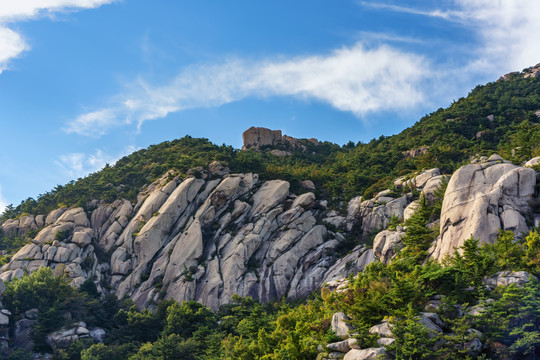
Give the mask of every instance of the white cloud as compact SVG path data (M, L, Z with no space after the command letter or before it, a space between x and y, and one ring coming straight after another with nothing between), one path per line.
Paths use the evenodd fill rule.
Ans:
M438 18L459 23L464 27L471 30L471 37L477 41L478 46L472 47L468 44L468 54L470 61L463 69L476 74L500 75L509 71L517 71L540 62L540 49L538 37L540 33L540 0L451 0L447 9L423 9L413 8L384 3L360 2L361 6L404 13Z
M2 187L0 184L0 214L2 214L3 213L5 209L8 204L6 199L4 197L2 193Z
M512 1L502 0L456 0L457 6L467 15L468 25L475 29L482 44L477 55L476 63L479 68L484 67L490 70L503 68L503 72L521 70L526 67L534 65L540 62L540 43L539 39L540 29L540 2L536 0L516 0Z
M55 162L62 170L64 173L72 179L76 179L97 171L103 168L106 164L113 165L122 157L130 154L139 149L132 145L122 150L120 153L113 155L105 153L103 150L99 149L92 154L76 153L65 154L60 156Z
M422 44L426 42L423 39L412 37L405 36L389 33L376 32L366 31L359 31L358 36L365 42L372 42L370 41L388 42L407 43Z
M29 47L20 34L9 28L7 24L19 21L28 20L43 15L51 15L57 12L74 11L72 10L95 8L110 3L116 0L16 0L14 1L3 1L0 7L0 73L8 68L9 61L17 57L24 51L29 49Z
M425 98L419 86L430 74L430 65L423 57L400 51L389 46L368 49L359 43L351 47L344 47L326 55L299 57L288 59L253 61L231 60L221 64L193 66L182 71L175 79L165 86L153 86L141 80L129 86L132 92L118 97L125 99L114 106L80 115L67 125L66 131L86 135L102 134L112 127L127 123L136 123L139 127L145 121L164 117L170 113L192 108L219 106L248 97L291 96L307 100L316 100L326 103L339 110L351 112L361 118L368 113L382 110L397 111L418 105Z
M17 0L15 1L4 1L0 9L0 22L4 23L23 20L35 17L44 14L51 14L55 12L60 12L81 9L86 9L95 8L105 4L111 3L115 0Z
M17 33L5 27L0 26L0 73L7 68L8 62L9 60L18 56L25 50L28 48L22 37Z
M381 3L365 2L363 1L359 3L365 7L369 7L377 9L389 10L391 11L417 15L433 17L442 18L447 20L459 18L460 19L466 17L464 13L460 11L453 11L451 10L445 11L437 9L433 10L425 10L412 8L390 4Z
M96 111L87 113L79 116L64 129L67 133L74 133L83 134L89 136L100 136L105 134L108 129L116 125L116 115L114 110L110 109L103 109Z

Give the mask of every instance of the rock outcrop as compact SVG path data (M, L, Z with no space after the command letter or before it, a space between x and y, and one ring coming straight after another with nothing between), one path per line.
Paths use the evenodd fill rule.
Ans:
M262 146L270 146L275 145L282 140L282 135L281 130L271 130L266 128L258 127L251 127L243 133L243 150L254 149L258 150Z
M401 240L405 235L405 232L401 231L394 231L384 230L377 234L374 240L373 246L373 250L374 254L380 261L385 263L389 263L392 258L396 253L399 250L403 247Z
M214 309L230 301L232 295L250 296L265 302L283 297L294 298L305 297L326 283L332 283L364 270L373 261L389 262L403 245L404 227L399 225L393 230L385 230L391 222L407 220L420 205L410 189L418 189L428 202L433 202L444 177L438 169L431 169L395 180L393 190L384 190L368 201L359 196L350 200L345 213L327 209L327 201L319 201L313 192L293 194L287 181L275 180L260 182L256 173L231 174L227 167L215 161L206 168L196 168L184 180L167 173L141 191L135 203L120 199L110 204L96 202L87 210L81 207L57 209L46 215L30 215L0 224L3 234L25 234L32 240L12 256L10 262L0 268L0 280L9 281L46 266L70 278L72 286L79 286L89 279L94 279L99 292L131 297L139 307L148 307L162 299L195 300ZM528 231L528 222L535 218L528 203L539 195L535 193L537 174L534 169L510 164L498 156L473 160L473 164L460 168L450 179L443 204L440 225L440 236L432 246L431 256L439 261L472 235L484 242L493 242L500 228L513 231L517 235ZM371 250L363 242L367 235L378 232ZM20 330L24 334L24 322L32 319L21 319ZM349 246L346 256L336 251ZM303 192L315 186L306 181Z
M423 155L426 154L429 149L429 146L424 146L419 148L413 149L406 151L403 152L403 156L407 159L411 158L415 158Z
M372 251L363 246L358 247L344 259L337 259L335 250L346 240L344 236L327 228L321 221L324 211L313 193L307 192L298 196L290 193L290 185L287 181L275 180L260 183L256 174L228 174L228 169L214 163L207 169L199 169L183 180L165 175L140 193L136 205L122 199L109 204L97 204L92 211L76 208L54 210L44 218L42 227L32 241L13 255L11 261L0 269L0 278L7 281L47 265L59 274L65 274L74 286L79 286L88 279L94 279L100 293L114 292L119 298L130 296L140 308L146 307L162 299L196 300L214 309L230 301L232 295L250 296L265 302L285 296L291 298L305 297L319 288L326 280L344 277L362 270L375 259ZM16 226L13 231L22 231Z
M440 236L432 250L432 257L440 261L447 255L453 253L454 249L462 246L465 240L472 236L479 239L481 243L494 242L497 236L499 229L510 230L517 236L528 232L526 217L530 215L531 211L529 203L535 195L536 173L533 169L518 166L505 162L497 155L493 155L484 162L467 165L462 167L455 172L449 181L442 206L440 226Z
M531 78L540 78L540 63L536 65L528 68L523 71L524 75L522 76L525 78L533 77Z
M284 156L288 156L292 154L290 150L295 150L306 151L308 147L304 144L309 144L318 145L319 143L317 139L312 138L303 140L282 134L281 130L272 130L261 127L251 127L243 133L243 143L242 150L247 150L251 149L258 150L262 147L270 147L280 145L288 150L278 149L273 149L269 151L272 155L280 157Z
M528 273L524 271L503 271L495 274L485 279L484 282L488 288L495 288L498 286L507 286L511 284L514 284L519 287L523 286L528 282L532 280L538 280L535 276Z

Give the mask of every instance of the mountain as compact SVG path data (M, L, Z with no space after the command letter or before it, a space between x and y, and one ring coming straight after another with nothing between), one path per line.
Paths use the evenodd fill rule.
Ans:
M376 336L365 332L393 310L379 308L380 303L364 309L359 302L370 305L374 297L384 297L391 283L412 288L396 288L394 316L405 317L404 309L422 307L445 291L456 301L479 301L481 294L462 290L499 270L527 270L527 275L496 276L493 283L528 282L540 273L534 256L534 226L540 226L540 84L537 66L476 88L446 109L437 110L399 134L362 143L341 146L312 139L296 139L275 130L254 127L245 131L243 151L188 137L152 146L123 158L114 165L5 210L0 225L1 264L0 277L7 285L0 323L3 348L54 351L56 358L76 341L98 342L106 335L120 346L131 343L127 328L140 321L164 332L159 341L181 333L181 327L169 323L172 311L202 314L203 321L216 321L212 311L220 315L219 326L231 315L238 319L209 345L194 335L199 327L173 343L196 341L195 348L217 351L234 358L243 352L227 348L227 340L239 346L259 332L257 326L242 330L237 305L245 315L273 319L259 324L268 334L280 327L277 315L298 316L295 310L264 308L262 304L286 299L296 302L322 290L324 303L310 321L329 321L297 336L306 340L328 344L339 334L339 311L346 310L365 342L373 345ZM313 358L314 344L303 343L296 354L273 358ZM136 333L134 342L155 341L155 336ZM348 345L335 351L352 357L357 349ZM293 340L277 339L272 346L292 346ZM130 299L136 307L122 306L117 299ZM477 356L485 346L477 350L464 350L467 356ZM441 320L441 334L452 327ZM509 237L518 241L519 249L512 242L500 243ZM444 282L444 278L455 279L452 286ZM183 303L180 308L172 306L172 300ZM504 256L519 259L509 263ZM479 266L471 276L471 266ZM52 294L48 289L62 289Z

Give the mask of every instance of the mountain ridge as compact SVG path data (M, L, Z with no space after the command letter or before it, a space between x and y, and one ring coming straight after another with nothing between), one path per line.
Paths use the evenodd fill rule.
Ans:
M467 98L460 99L447 109L439 109L396 136L378 138L369 142L339 146L326 142L286 137L268 129L248 129L258 141L246 140L252 149L240 150L212 144L207 140L187 137L137 151L102 170L7 210L0 221L0 243L4 252L1 258L0 279L7 282L9 305L18 286L34 276L60 275L65 283L104 299L128 299L140 309L132 308L130 315L160 313L160 305L172 301L219 310L244 298L269 303L282 299L304 299L319 291L330 299L341 296L338 288L347 282L346 295L352 298L371 294L370 276L379 287L434 268L436 282L453 270L459 286L468 282L458 277L469 268L459 262L463 255L469 262L470 251L493 251L504 238L520 246L540 223L540 82L536 77L514 74L501 81L474 88ZM15 316L0 317L0 334L9 326L17 328L47 315L25 314L32 309L17 304ZM347 300L340 300L339 306L373 327L384 311L366 312ZM43 346L43 337L34 337L44 349L62 348L80 337L74 329ZM496 267L483 262L484 270L469 275L477 281L495 269L506 270L504 260ZM398 288L399 310L411 299ZM536 273L533 253L527 255L531 265L519 265ZM335 284L335 295L325 294L323 283ZM464 297L462 288L449 288L448 293ZM376 278L394 267L398 269L386 279ZM311 342L306 353L312 354L314 347ZM319 327L330 332L330 323ZM363 332L365 343L374 343ZM7 347L9 335L0 340ZM362 291L355 294L353 286L360 286ZM270 136L261 142L261 132ZM50 324L42 328L59 330ZM445 262L455 265L438 268ZM421 275L416 281L429 281ZM482 245L484 250L469 250ZM358 273L356 283L350 281Z

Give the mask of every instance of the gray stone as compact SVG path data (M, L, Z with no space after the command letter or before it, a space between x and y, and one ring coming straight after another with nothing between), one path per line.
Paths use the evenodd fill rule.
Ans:
M439 315L433 312L424 312L420 314L427 318L432 322L441 328L445 326L444 322L440 319Z
M376 236L373 243L373 249L374 255L380 259L380 261L387 264L396 253L399 250L403 247L401 240L405 235L405 232L401 232L386 230L384 230L379 233Z
M331 328L335 333L338 337L344 338L348 337L350 330L351 332L354 328L347 322L350 320L343 312L338 312L333 315L331 324Z
M0 313L0 326L7 326L9 323L9 317L6 315L2 313Z
M347 221L352 222L353 222L359 219L361 215L361 210L362 198L363 197L359 196L351 199L348 204L347 211Z
M386 353L384 348L368 348L363 350L353 349L351 350L345 355L344 360L373 360L380 359Z
M339 352L344 353L348 352L351 348L349 344L349 339L347 339L342 341L328 344L327 347L328 349Z
M433 322L427 317L423 315L422 314L419 318L418 323L423 325L424 326L429 330L428 335L431 337L436 337L437 335L438 334L443 332L440 326L437 325Z
M315 200L315 196L312 192L308 192L297 197L293 203L292 206L293 207L299 206L305 209L308 209L314 204Z
M91 338L100 343L101 343L104 341L106 334L105 330L101 328L97 327L96 328L90 329L89 334Z
M412 179L411 183L414 187L419 188L423 188L429 180L433 178L433 177L440 176L441 174L439 169L438 168L434 168L432 169L426 170L421 173L414 178Z
M315 190L315 184L310 180L305 180L301 182L302 187L309 190Z
M89 330L85 327L80 326L76 329L76 333L78 336L82 336L87 335L89 334Z
M33 328L36 323L36 320L31 320L24 318L15 322L15 327L13 343L12 345L17 348L21 348L26 350L31 351L34 345L33 339L32 334L33 336Z
M39 315L39 311L37 308L33 308L33 309L28 310L24 313L24 317L28 319L34 320L37 319L38 313Z
M435 192L440 188L443 181L447 180L447 177L443 175L439 175L441 176L436 176L428 180L423 188L421 192L421 195L423 195L427 201L429 203L433 204L435 200Z
M260 215L265 213L269 210L273 208L284 201L288 194L290 185L287 181L277 180L272 180L264 183L258 191L254 194L253 199L253 205L250 211L250 216Z
M498 209L506 207L519 211L519 214L511 213L505 218L507 222L511 221L512 226L518 237L522 228L522 223L518 216L522 217L530 211L529 202L535 193L536 175L534 170L505 163L488 162L488 163L466 165L457 170L450 179L442 205L440 228L440 237L434 245L431 257L440 261L448 254L453 254L454 248L459 248L471 235L476 238L482 243L493 243L497 237L499 229L503 226Z
M387 321L382 322L382 323L372 326L369 331L370 334L377 334L381 337L389 338L393 338L393 334L391 328L394 326Z
M418 200L414 200L416 201L413 201L409 204L407 206L404 210L404 221L405 221L411 218L411 217L420 207L420 201Z
M521 287L532 279L537 280L537 278L529 273L524 271L503 271L495 274L483 280L487 286L494 288L498 286L507 286L511 284L515 284L516 286Z
M377 344L381 347L387 348L386 347L395 343L395 339L391 338L380 337L382 338L377 339Z
M526 167L532 167L536 165L540 164L540 156L533 158L525 163L523 166Z
M60 208L52 211L48 214L45 220L45 225L47 225L55 223L60 216L68 209L66 208Z
M489 162L493 162L502 161L504 160L500 155L496 154L492 154L487 160Z
M94 235L94 230L90 228L86 228L88 229L81 230L74 233L71 241L76 244L80 247L83 248L90 244L91 240Z
M72 342L78 339L78 335L76 334L77 328L73 328L65 330L61 330L48 334L46 341L48 345L54 349L59 348L66 348L70 346Z
M219 161L213 161L208 165L208 169L209 171L212 175L221 176L228 174L230 170L227 166L222 165Z

